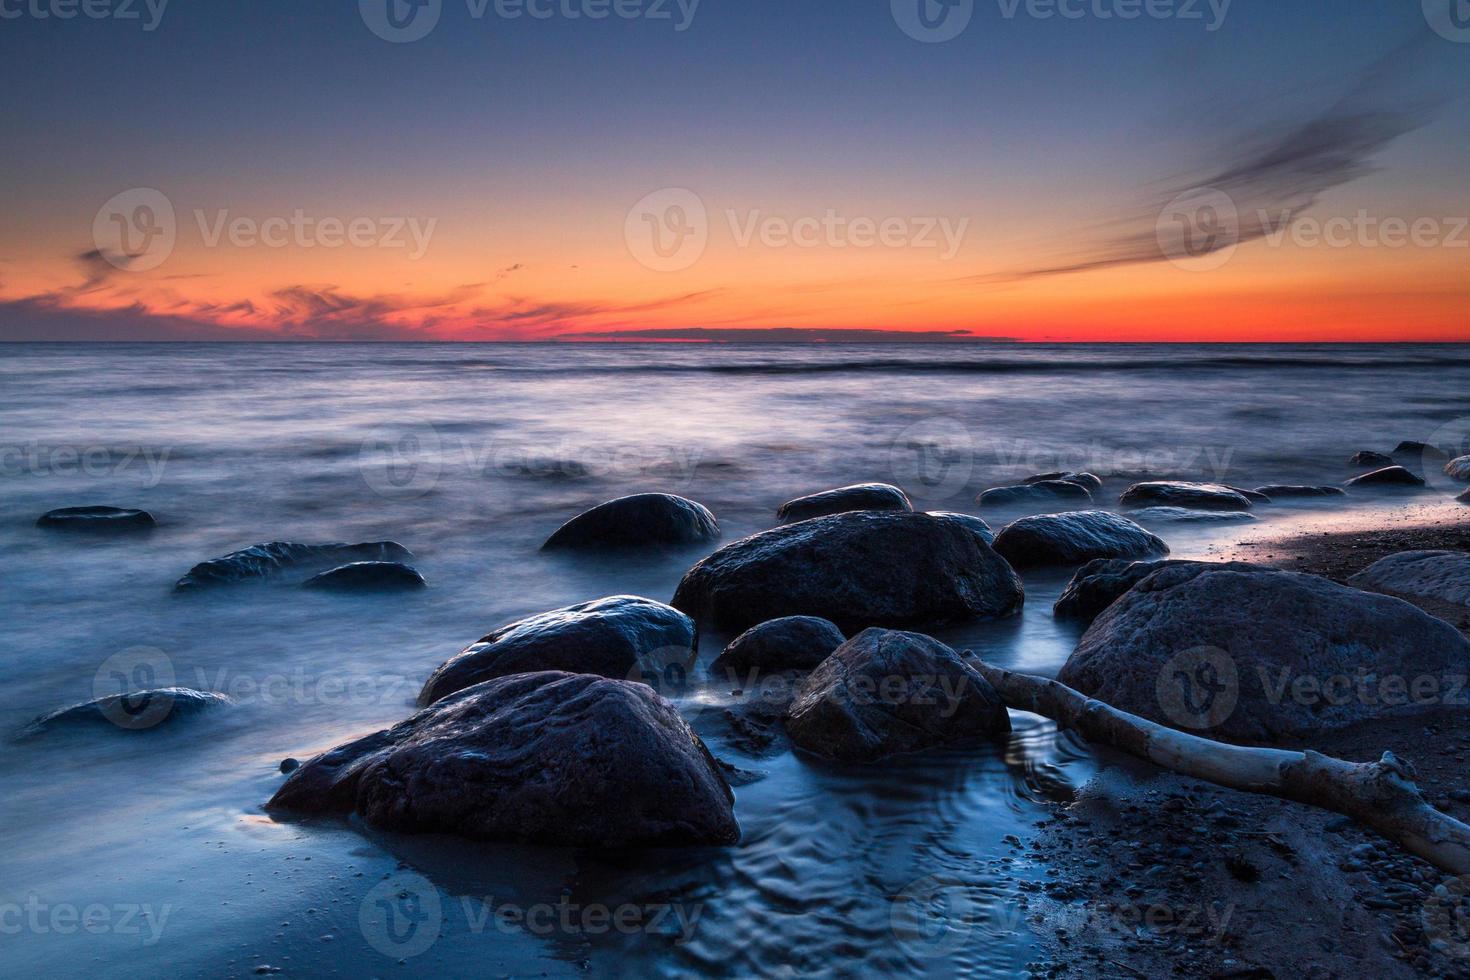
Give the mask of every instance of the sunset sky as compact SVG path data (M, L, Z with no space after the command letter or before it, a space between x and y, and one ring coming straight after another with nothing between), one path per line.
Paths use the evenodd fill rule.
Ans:
M1431 21L1417 0L1177 0L1198 16L1119 18L1130 0L1069 0L1074 17L1037 17L1008 0L975 0L969 23L950 41L906 33L902 0L618 0L643 16L588 17L600 0L535 0L546 17L507 18L473 0L445 0L427 37L395 43L373 32L373 0L176 0L132 3L140 18L39 16L53 0L0 0L4 217L0 227L0 339L356 339L515 340L686 337L734 329L933 331L1034 341L1470 340L1469 30ZM1176 251L1179 212L1195 227L1193 256ZM655 226L676 255L650 248ZM1236 213L1221 223L1220 194Z

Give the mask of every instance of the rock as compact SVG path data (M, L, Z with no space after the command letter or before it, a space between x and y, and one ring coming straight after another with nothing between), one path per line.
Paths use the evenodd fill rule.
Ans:
M1272 502L1271 497L1259 490L1248 489L1232 486L1228 486L1227 488L1243 496L1253 504L1268 504Z
M306 581L303 587L330 591L355 592L412 590L426 588L426 582L418 571L404 563L374 561L350 563L319 574Z
M1393 465L1354 478L1347 481L1347 486L1425 486L1425 481L1408 470L1401 466Z
M1253 514L1241 511L1216 511L1187 509L1181 507L1155 506L1130 512L1130 517L1139 522L1146 523L1228 523L1251 522L1257 519Z
M396 832L453 834L484 840L584 846L727 845L740 839L729 786L712 756L671 705L645 684L581 674L542 672L499 678L458 692L391 728L343 745L307 761L289 777L267 805L270 810L311 814L356 812L370 826Z
M781 506L776 514L782 522L793 522L854 511L887 511L910 512L914 509L907 495L897 487L884 484L861 484L817 493L791 500Z
M1288 499L1334 497L1346 496L1346 491L1339 487L1331 486L1270 485L1257 488L1257 492L1265 494L1273 499Z
M1185 561L1134 561L1126 559L1097 559L1089 562L1077 571L1054 606L1053 611L1056 618L1080 621L1089 624L1108 607L1135 585L1161 568L1194 563Z
M1089 503L1094 499L1087 487L1071 482L1056 480L985 490L977 499L982 507L1008 506L1034 503L1049 505L1061 500L1073 500L1083 503Z
M1246 511L1252 508L1252 501L1229 487L1217 484L1161 481L1135 484L1127 489L1120 498L1120 502L1124 507L1135 508L1158 506L1180 507L1190 509L1229 511Z
M824 619L808 616L791 616L765 622L746 631L729 644L711 666L710 673L721 676L749 675L752 671L777 671L790 669L809 671L817 666L846 640L836 625Z
M1470 489L1467 490L1456 497L1456 501L1463 504L1470 504Z
M670 661L692 663L696 644L695 623L678 610L650 599L630 596L616 596L553 610L510 623L485 636L437 668L424 685L417 703L425 706L475 684L513 674L552 671L563 671L622 679L632 677L643 666L657 661L657 668Z
M720 533L717 522L709 510L696 502L670 494L651 493L629 496L609 501L581 514L561 526L543 545L544 549L588 549L691 545L716 540Z
M35 720L21 732L22 736L36 735L54 728L101 723L132 731L150 730L166 722L194 715L211 708L235 704L233 700L222 694L175 687L110 695L63 708Z
M899 753L914 752L958 741L1004 734L1010 731L1007 711L991 685L946 644L920 634L869 628L842 645L805 680L789 710L786 728L794 744L815 754L843 761L864 762Z
M1160 723L1234 741L1267 743L1339 728L1359 721L1431 707L1415 684L1427 676L1437 684L1433 704L1442 703L1470 668L1470 644L1456 629L1401 600L1349 588L1319 577L1249 566L1200 563L1161 568L1132 587L1093 622L1057 679L1085 694Z
M969 528L974 533L978 535L989 544L993 544L995 533L989 524L979 517L972 515L948 512L930 511L930 516L941 517Z
M1096 475L1084 472L1079 473L1059 471L1051 473L1034 476L1022 481L1028 485L1055 481L1074 483L1085 488L1094 493L1102 489L1102 480Z
M1021 609L1025 594L1018 575L990 548L976 519L944 514L853 512L782 526L732 543L695 565L682 579L671 604L730 633L770 620L799 614L829 619L847 634L873 625L896 627L957 622L1012 615Z
M1470 481L1470 455L1456 458L1445 464L1443 471L1447 476L1459 481Z
M1444 460L1449 458L1449 454L1438 447L1429 445L1425 443L1416 441L1402 441L1393 452L1394 457L1404 455L1433 460Z
M1015 567L1020 568L1053 565L1081 564L1099 558L1146 558L1166 555L1170 550L1163 540L1127 518L1104 511L1085 511L1022 518L1004 527L995 539L995 550Z
M84 506L52 510L41 516L35 524L39 527L56 530L69 530L96 533L121 533L152 530L157 524L152 515L142 510L104 506Z
M1470 606L1470 553L1458 551L1407 551L1384 557L1347 581L1357 588L1420 598L1434 599L1461 606Z
M299 768L301 764L299 760L293 757L288 757L279 764L279 771L284 774L289 774Z
M195 565L175 586L176 591L187 591L254 580L265 580L293 571L310 572L353 562L370 561L390 562L411 560L413 556L405 547L393 542L346 544L340 543L317 545L283 542L272 542L258 545Z
M1393 465L1393 458L1385 454L1373 451L1359 451L1349 461L1349 466L1375 468Z

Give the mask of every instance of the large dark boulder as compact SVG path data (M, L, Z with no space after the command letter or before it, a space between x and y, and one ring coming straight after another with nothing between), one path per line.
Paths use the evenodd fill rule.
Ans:
M1470 553L1459 551L1437 551L1426 550L1403 552L1384 557L1348 580L1355 587L1408 597L1431 599L1464 607L1470 605Z
M1135 508L1166 506L1205 510L1236 511L1246 511L1252 508L1251 500L1229 487L1217 484L1164 481L1133 484L1120 496L1120 502L1124 507Z
M1168 554L1169 548L1163 540L1127 518L1106 511L1084 511L1022 518L1008 525L997 535L994 547L1013 567L1022 568L1055 565L1081 564L1098 558L1151 558Z
M1305 499L1346 496L1346 491L1339 487L1333 486L1268 485L1257 488L1257 492L1264 493L1274 500L1297 499Z
M308 575L320 570L353 562L373 561L394 562L412 560L412 552L395 542L348 544L338 543L317 545L286 542L272 542L258 545L195 565L175 586L176 591L189 591L250 581L261 581L293 573Z
M58 710L35 720L20 733L24 737L40 734L53 729L95 725L103 725L130 731L146 731L154 729L168 722L191 716L212 708L233 705L233 700L222 694L175 687L108 695Z
M36 523L38 527L55 530L64 530L97 533L123 533L152 530L157 525L152 515L143 510L105 506L84 506L55 509L41 516Z
M659 668L676 661L692 662L696 643L695 623L676 609L653 600L630 596L615 596L542 613L509 624L489 633L435 670L419 694L419 704L427 705L483 681L519 673L561 671L628 679L649 659Z
M417 590L425 588L427 583L417 570L403 563L374 561L351 563L320 573L303 583L303 587L336 592L372 592Z
M811 673L797 693L787 715L787 730L794 744L818 755L843 761L864 762L899 753L914 752L962 740L999 735L1010 731L1007 711L993 688L975 669L945 644L920 634L869 628L845 643Z
M1425 481L1402 466L1393 465L1347 480L1347 486L1376 487L1425 487Z
M713 845L735 844L739 837L729 786L712 756L671 704L644 684L589 675L545 672L511 676L476 685L423 710L393 728L347 743L312 759L293 772L270 801L267 809L308 814L358 814L371 826L404 833L442 833L486 840L588 846Z
M717 521L709 510L696 502L671 494L649 493L624 497L604 503L573 518L561 526L543 545L543 549L621 549L646 547L692 545L716 540L720 533Z
M737 632L768 620L800 614L827 618L848 634L873 625L896 627L948 623L1012 615L1022 609L1025 590L1013 569L990 548L977 521L956 515L856 512L785 525L732 543L695 565L679 583L672 605L727 632Z
M777 518L784 522L793 522L842 513L867 510L882 511L911 512L913 508L908 496L899 488L890 485L874 483L849 486L804 496L787 502L778 509Z
M1054 617L1089 624L1115 601L1140 581L1162 568L1187 563L1182 561L1137 561L1126 559L1096 559L1089 562L1077 571L1053 607Z
M1441 448L1417 441L1402 441L1393 451L1393 456L1408 456L1430 460L1444 460L1449 458L1449 454Z
M1091 492L1086 486L1069 481L1055 480L989 489L980 494L977 500L981 507L1013 506L1032 504L1049 506L1061 501L1075 501L1079 503L1090 503L1093 499Z
M763 672L789 670L809 671L826 659L846 638L836 625L827 620L810 616L790 616L769 621L748 629L729 644L709 668L712 674L738 677L754 671Z
M1085 694L1160 723L1233 741L1268 743L1334 729L1360 721L1442 705L1462 688L1470 665L1470 644L1456 629L1401 600L1352 589L1319 577L1249 566L1201 563L1162 568L1138 582L1094 621L1057 677L1060 681Z
M1443 471L1447 476L1459 481L1470 481L1470 455L1455 458L1444 465Z

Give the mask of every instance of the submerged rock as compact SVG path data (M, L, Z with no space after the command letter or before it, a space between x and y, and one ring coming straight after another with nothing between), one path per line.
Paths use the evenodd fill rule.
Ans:
M1347 481L1347 486L1391 486L1420 487L1425 486L1425 481L1408 470L1401 466L1393 465L1354 478Z
M644 684L588 675L542 672L505 677L480 684L440 701L399 724L314 757L292 773L267 805L270 810L312 814L357 812L370 826L403 833L444 833L485 840L584 846L726 845L739 841L731 790L717 763L672 705Z
M914 509L907 495L899 488L884 484L861 484L817 493L791 500L781 506L776 514L782 522L793 522L854 511L887 511L910 512Z
M1449 458L1449 453L1438 447L1429 445L1425 443L1416 441L1402 441L1393 452L1393 456L1408 455L1425 459L1442 460Z
M1253 507L1251 500L1229 487L1217 484L1165 481L1135 483L1120 496L1120 502L1124 507L1141 508L1156 506L1180 507L1190 509L1232 511L1246 511Z
M790 708L785 725L794 744L824 757L853 762L866 762L894 754L913 752L958 741L1004 734L1010 731L1007 711L991 685L952 649L927 635L870 628L843 644L805 680Z
M1049 482L1068 482L1082 486L1094 493L1101 490L1102 486L1101 478L1091 473L1083 472L1079 473L1063 471L1037 475L1026 479L1022 482L1028 485Z
M427 583L416 569L403 563L374 561L347 564L316 575L304 583L304 587L332 591L353 592L414 590L425 588Z
M828 657L846 639L836 625L827 620L810 616L791 616L772 620L750 628L730 643L709 668L713 675L746 674L752 671L811 670Z
M1470 670L1470 644L1456 629L1401 600L1352 589L1319 577L1249 566L1194 563L1159 569L1136 584L1096 619L1058 675L1058 680L1085 694L1160 723L1236 741L1267 742L1339 728L1355 722L1444 704Z
M149 730L170 721L194 715L210 708L235 704L233 700L223 694L176 687L109 695L61 709L33 721L21 734L27 736L39 734L54 728L100 723L131 731Z
M1453 479L1461 481L1470 481L1470 455L1459 457L1447 463L1442 470L1445 474Z
M1146 558L1164 556L1170 550L1163 540L1127 518L1106 511L1085 511L1022 518L1004 527L995 539L995 550L1016 568L1078 564L1101 558Z
M1391 456L1374 451L1359 451L1349 461L1349 466L1374 468L1392 465L1394 461Z
M1093 500L1090 490L1081 484L1059 480L1055 480L985 490L977 499L982 507L1008 506L1020 504L1035 503L1049 505L1061 500L1073 500L1087 504Z
M874 625L901 626L955 622L1012 615L1021 609L1025 594L1017 573L991 549L975 520L947 514L854 512L786 525L734 542L695 565L680 581L672 605L729 633L785 616L806 615L828 619L847 633Z
M1340 487L1330 486L1269 485L1257 488L1257 492L1263 493L1274 499L1289 499L1335 497L1346 496L1346 491Z
M1463 606L1470 605L1470 553L1458 551L1408 551L1385 557L1349 579L1349 583L1360 588L1412 597L1432 599Z
M36 523L38 527L57 530L70 530L97 533L123 533L150 530L156 527L156 521L151 514L143 510L105 506L84 506L55 509L41 516Z
M1231 490L1243 496L1253 504L1268 504L1272 502L1272 498L1267 494L1259 490L1247 489L1234 486L1227 486L1227 489Z
M1130 512L1130 517L1137 521L1145 523L1235 523L1256 521L1256 517L1248 512L1238 511L1198 510L1180 507L1156 506Z
M694 622L677 610L654 600L631 596L614 596L550 611L515 621L488 634L436 669L419 693L419 705L427 705L480 682L518 673L559 671L624 679L633 676L644 660L656 654L660 667L666 659L692 662L696 641Z
M575 549L630 548L697 544L717 539L720 533L717 521L709 510L695 502L672 494L650 493L624 497L601 504L565 523L543 544L544 549Z
M409 550L394 542L348 544L340 543L318 545L284 542L272 542L258 545L195 565L174 587L178 592L255 580L265 580L293 571L308 571L355 562L395 562L411 560L413 556Z

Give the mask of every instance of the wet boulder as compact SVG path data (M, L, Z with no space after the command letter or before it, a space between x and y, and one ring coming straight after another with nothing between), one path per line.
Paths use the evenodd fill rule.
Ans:
M1265 494L1275 500L1298 499L1307 499L1346 496L1346 491L1340 487L1330 486L1270 485L1257 488L1257 492Z
M1394 461L1391 456L1374 451L1358 451L1349 461L1349 465L1362 468L1375 468L1393 465Z
M1256 517L1250 513L1240 511L1199 510L1180 507L1158 506L1131 511L1129 515L1132 519L1143 524L1160 523L1239 523L1256 521Z
M619 498L594 507L563 524L543 545L543 549L626 549L648 547L693 545L716 540L720 534L717 521L709 510L696 502L672 494L648 493Z
M1364 474L1347 481L1347 486L1354 487L1425 487L1425 481L1402 466L1393 465Z
M1270 496L1259 490L1249 489L1233 486L1227 486L1227 489L1231 490L1243 496L1253 504L1270 504L1272 500Z
M147 731L172 721L192 716L213 708L234 705L233 700L222 694L177 687L170 687L109 695L58 710L35 720L21 732L23 737L40 734L55 729L94 725L110 726L129 731Z
M977 498L981 507L994 507L1036 504L1042 506L1050 506L1060 501L1074 501L1080 504L1090 503L1093 499L1089 489L1077 483L1060 480L1054 480L986 490Z
M786 728L793 743L811 753L841 761L866 762L895 754L914 752L964 740L1003 735L1011 730L1006 709L991 685L950 647L922 634L869 628L842 645L807 677L787 713Z
M1417 441L1402 441L1393 452L1393 456L1407 456L1429 460L1445 460L1449 458L1449 454L1441 448Z
M862 484L816 493L789 501L778 508L777 517L783 522L795 522L813 518L855 511L883 511L910 512L914 509L907 495L897 487L884 484Z
M151 530L157 526L153 516L145 510L107 506L82 506L56 509L46 513L37 520L36 525L41 528L104 534L111 533L125 533Z
M1470 606L1470 553L1459 551L1408 551L1384 557L1348 580L1350 584L1359 588L1416 598L1432 599L1460 606Z
M411 566L398 562L372 561L351 563L320 573L303 583L303 587L336 592L366 592L407 591L425 588L427 584L421 574Z
M692 663L696 644L695 624L686 615L658 601L632 596L614 596L538 614L510 623L488 634L437 668L420 691L419 705L427 705L473 685L512 674L557 671L621 678L635 677L646 662L660 668L671 662Z
M355 562L400 562L413 559L412 552L395 542L312 544L273 542L258 545L195 565L175 586L176 591L191 591L252 581L265 581L294 573L308 576L324 569Z
M790 616L766 622L746 630L728 645L710 667L711 673L717 675L747 675L753 671L763 672L787 670L809 671L828 657L846 638L836 625L827 620L810 616Z
M505 677L479 684L440 701L390 729L349 742L305 762L290 775L267 805L270 811L309 814L357 814L370 826L394 832L451 834L483 840L581 846L727 845L739 841L731 790L716 761L670 703L644 684L583 674L540 672Z
M1133 586L1094 621L1057 677L1061 682L1089 696L1166 725L1232 741L1268 743L1343 727L1360 721L1419 710L1443 703L1470 670L1470 644L1456 629L1399 599L1360 591L1320 577L1251 566L1192 563L1159 569Z
M1470 481L1470 455L1455 458L1444 465L1443 472L1452 479L1460 481Z
M741 631L768 620L799 614L829 619L847 634L874 625L897 627L958 622L1007 616L1020 611L1025 594L1018 575L989 545L977 520L949 514L853 512L782 526L732 543L695 565L681 580L672 602L675 607L726 632Z
M1169 481L1135 483L1120 496L1120 505L1130 508L1141 508L1157 506L1177 507L1189 509L1229 511L1247 511L1253 507L1251 500L1229 487L1218 484Z
M1016 568L1080 564L1099 558L1120 558L1139 559L1165 556L1170 550L1164 541L1130 519L1106 511L1086 511L1026 517L1007 525L996 537L994 549Z
M1068 482L1082 486L1094 493L1101 490L1102 486L1101 478L1092 473L1059 471L1050 473L1037 475L1026 479L1022 482L1029 485L1038 483L1057 482Z
M1077 571L1053 607L1055 617L1089 624L1109 606L1140 581L1162 568L1187 563L1179 561L1134 561L1126 559L1097 559L1089 562Z

